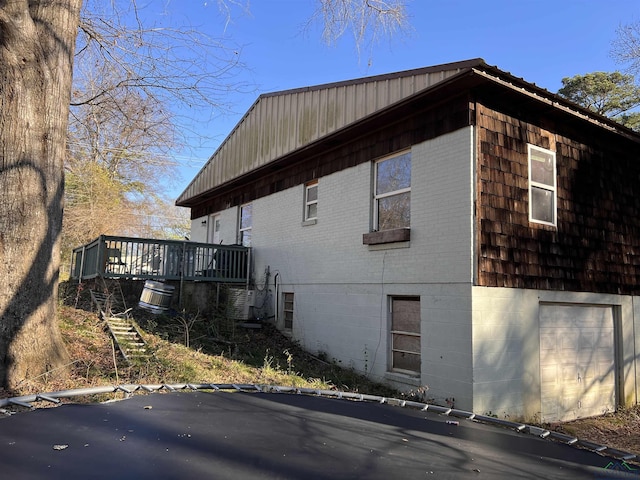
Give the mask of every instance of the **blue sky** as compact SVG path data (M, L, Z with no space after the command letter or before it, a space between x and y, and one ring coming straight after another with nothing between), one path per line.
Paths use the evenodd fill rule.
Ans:
M316 0L252 0L249 14L234 8L228 24L218 8L216 0L147 0L147 15L158 15L158 21L172 21L192 24L213 37L224 37L240 46L241 60L246 68L238 72L237 79L255 85L255 89L246 93L232 92L228 98L233 113L220 114L213 112L213 118L192 118L199 126L202 138L193 138L191 150L175 153L182 164L181 179L169 194L174 197L180 194L206 160L261 93L326 83L480 57L490 64L554 92L561 88L561 78L596 71L611 71L625 68L613 60L610 53L618 26L640 19L640 0L408 0L409 33L380 42L372 51L366 49L358 56L353 40L347 36L331 47L322 43L319 25L304 29L314 10Z

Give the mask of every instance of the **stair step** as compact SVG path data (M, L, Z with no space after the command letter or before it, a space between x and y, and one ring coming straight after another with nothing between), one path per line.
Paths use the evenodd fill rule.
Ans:
M119 289L121 297L123 295L118 282L105 286L110 292L115 289L112 293L105 293L91 290L92 297L100 313L101 318L105 321L111 334L119 348L127 360L131 359L142 360L148 359L150 356L147 351L146 344L134 325L128 319L127 310L124 302L116 294ZM118 311L123 312L118 315Z

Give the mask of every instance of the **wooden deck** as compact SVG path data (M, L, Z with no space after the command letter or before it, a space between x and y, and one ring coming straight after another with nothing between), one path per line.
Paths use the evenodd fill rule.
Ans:
M166 280L178 280L233 283L247 283L249 275L251 248L237 245L218 245L185 241L178 241L102 235L93 241L74 250L72 255L71 272L71 279L81 281L97 277Z

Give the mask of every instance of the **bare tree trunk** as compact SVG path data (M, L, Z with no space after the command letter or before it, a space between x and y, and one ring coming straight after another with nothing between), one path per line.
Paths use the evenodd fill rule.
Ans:
M63 170L72 74L72 66L81 0L0 0L0 385L15 390L22 382L66 365L67 354L58 329L56 315L60 231L62 222L64 184Z

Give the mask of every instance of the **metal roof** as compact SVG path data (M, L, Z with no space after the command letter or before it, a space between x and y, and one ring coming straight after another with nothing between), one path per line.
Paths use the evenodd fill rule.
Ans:
M338 82L263 94L259 97L176 201L176 205L188 205L190 200L214 188L270 163L280 157L341 129L391 105L441 82L463 71L487 65L479 58L469 60Z

